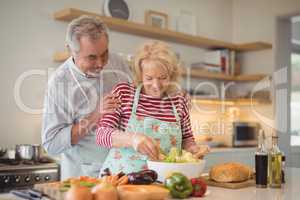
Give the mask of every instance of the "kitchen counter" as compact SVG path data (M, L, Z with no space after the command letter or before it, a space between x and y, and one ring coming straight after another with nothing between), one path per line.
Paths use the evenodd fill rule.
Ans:
M241 147L237 148L229 147L213 147L210 149L210 153L217 153L232 152L248 152L255 151L256 149L256 147Z
M268 188L264 189L253 187L249 187L241 189L228 189L216 187L208 186L208 195L203 198L189 198L191 199L214 200L241 200L239 199L246 200L299 200L300 190L300 168L288 168L286 172L286 182L283 187L278 189ZM0 200L16 200L18 199L9 194L0 194Z
M208 187L209 194L204 198L201 199L206 200L230 200L234 199L238 200L242 199L243 200L299 200L300 190L300 168L288 168L286 172L286 182L283 187L278 189L268 188L264 189L260 188L256 188L255 186L241 189L228 189L217 187Z

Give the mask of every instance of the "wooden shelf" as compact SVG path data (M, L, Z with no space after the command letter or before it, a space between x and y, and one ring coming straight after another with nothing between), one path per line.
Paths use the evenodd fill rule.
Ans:
M188 73L188 71L183 71L183 76L189 76L189 75L194 78L198 78L209 79L224 81L257 81L262 80L262 79L267 77L267 75L261 74L243 75L233 76L220 73L217 73L207 72L200 69L190 69ZM66 60L71 55L66 51L62 52L59 52L55 53L54 57L54 61L57 62L62 62Z
M192 102L198 104L215 105L219 105L236 106L240 106L259 105L265 105L273 103L270 100L258 99L236 98L238 99L226 99L222 101L223 100L215 99L203 99L196 96L192 96Z
M252 51L257 50L272 49L272 44L264 42L257 41L257 42L242 44L235 44L218 40L206 38L206 37L195 36L165 29L156 28L143 24L124 20L115 18L102 16L98 14L73 8L67 8L62 10L55 13L54 18L61 21L69 21L82 15L90 15L99 17L111 29L119 32L123 32L135 35L143 36L152 38L174 42L197 47L213 49L218 48L224 48L239 51Z
M240 44L236 45L236 50L239 51L256 51L261 50L270 49L272 48L272 44L264 42L251 42L253 43L248 43Z
M65 52L58 52L54 54L53 60L56 62L63 62L69 58L70 56L69 52L67 51L63 51Z
M183 76L189 76L189 75L194 78L212 79L216 80L227 81L257 81L262 80L262 79L267 77L267 75L262 74L244 75L240 75L236 76L228 75L221 73L217 73L207 72L200 69L190 69L189 71L185 71L183 72Z

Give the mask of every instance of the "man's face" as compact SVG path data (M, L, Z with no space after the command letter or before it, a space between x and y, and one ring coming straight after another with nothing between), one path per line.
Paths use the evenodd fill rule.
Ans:
M81 69L81 71L88 75L92 75L91 76L99 74L100 72L107 63L108 59L108 41L106 36L101 36L99 39L93 40L86 36L84 36L79 39L80 49L78 53L74 55L75 64Z

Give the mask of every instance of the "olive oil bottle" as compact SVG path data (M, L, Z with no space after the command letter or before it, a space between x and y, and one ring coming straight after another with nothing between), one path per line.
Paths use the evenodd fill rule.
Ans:
M269 153L268 158L268 162L269 168L268 172L269 180L269 186L273 188L280 188L282 183L282 155L283 155L278 146L278 136L272 136L272 147Z

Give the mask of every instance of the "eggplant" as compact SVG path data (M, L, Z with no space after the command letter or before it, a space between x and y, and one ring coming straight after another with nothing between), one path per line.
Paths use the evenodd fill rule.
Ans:
M145 170L138 172L142 175L147 176L151 176L154 181L156 181L158 177L158 175L156 171L152 170L147 169L149 170Z
M155 171L151 170L141 170L143 171L135 172L127 174L128 179L128 183L131 184L137 184L137 185L141 184L145 184L145 185L154 183L157 179L157 173Z
M110 169L109 168L105 168L103 171L103 174L102 172L101 177L107 176L111 176L112 175Z

